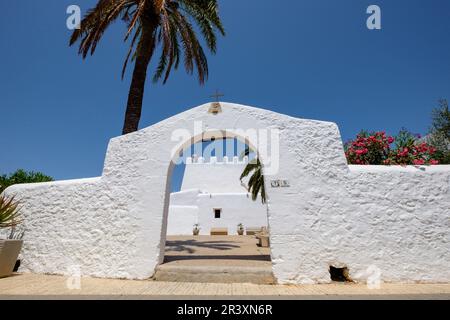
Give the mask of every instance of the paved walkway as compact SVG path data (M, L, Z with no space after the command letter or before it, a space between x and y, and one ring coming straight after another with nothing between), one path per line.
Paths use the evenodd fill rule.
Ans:
M11 277L0 279L0 299L12 299L17 297L36 298L125 298L180 299L193 298L197 299L218 298L275 299L273 298L292 299L367 298L450 299L450 284L383 284L380 289L369 290L366 285L358 284L345 284L337 283L322 285L272 285L241 283L180 282L120 280L84 277L80 279L74 279L62 276L29 274L16 274ZM183 269L212 268L215 272L217 267L241 270L247 268L266 269L271 270L270 253L269 249L257 247L254 237L216 237L168 237L164 268ZM203 281L207 275L202 273ZM177 274L171 274L170 280Z
M225 283L238 283L249 282L259 284L271 284L275 283L272 271L272 267L270 253L270 249L257 246L257 239L253 236L200 236L198 237L188 236L167 237L164 263L157 267L156 273L154 278L159 281Z
M196 237L190 236L167 236L164 265L177 266L219 266L266 267L271 269L271 265L270 248L262 248L257 246L257 239L253 236L200 236Z
M72 283L67 277L59 276L28 274L17 274L11 277L0 279L0 299L10 299L19 297L34 298L95 298L124 298L179 299L194 298L200 299L221 297L225 298L234 298L238 297L260 299L269 298L298 299L357 298L380 298L387 299L391 298L416 299L450 299L450 284L383 284L380 289L369 290L365 285L352 284L296 285L262 285L239 283L228 284L172 282L120 280L89 278L81 278L81 289L69 289L68 285L76 285L76 281Z

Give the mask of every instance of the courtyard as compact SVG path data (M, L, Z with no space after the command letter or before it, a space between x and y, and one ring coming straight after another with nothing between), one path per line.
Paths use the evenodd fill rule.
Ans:
M154 280L163 281L191 282L228 283L244 283L271 284L275 283L272 273L272 266L270 254L270 248L266 248L258 246L258 241L255 236L168 236L166 243L166 250L163 264L157 267L157 271Z
M258 246L258 241L255 236L168 236L166 242L166 249L164 265L179 266L195 266L199 265L208 266L221 266L225 265L239 267L271 267L270 248Z

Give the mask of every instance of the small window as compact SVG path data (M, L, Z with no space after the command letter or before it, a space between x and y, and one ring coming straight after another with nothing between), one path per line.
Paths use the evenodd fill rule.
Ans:
M215 220L216 219L220 219L221 217L221 211L223 210L219 209L214 209Z

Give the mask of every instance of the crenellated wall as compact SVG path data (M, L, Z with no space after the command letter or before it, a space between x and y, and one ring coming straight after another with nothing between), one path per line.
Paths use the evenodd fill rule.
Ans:
M248 156L241 160L237 157L232 158L224 157L223 161L218 161L216 157L212 157L207 161L202 157L195 159L189 158L186 159L186 165L181 187L181 191L191 190L192 189L198 189L204 192L213 193L247 193L246 187L240 181L240 177L248 161Z

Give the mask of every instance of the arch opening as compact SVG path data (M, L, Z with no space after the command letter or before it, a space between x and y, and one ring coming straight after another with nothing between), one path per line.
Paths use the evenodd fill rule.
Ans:
M209 132L186 140L176 151L169 165L166 186L163 225L161 236L159 265L156 269L155 280L168 281L235 282L274 283L270 245L270 232L267 203L263 203L260 196L254 201L246 188L250 177L240 180L240 175L249 162L254 162L258 156L258 152L249 139L234 133L219 131L213 133Z

